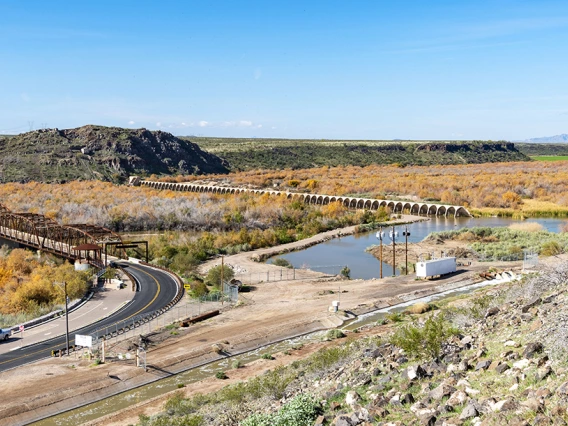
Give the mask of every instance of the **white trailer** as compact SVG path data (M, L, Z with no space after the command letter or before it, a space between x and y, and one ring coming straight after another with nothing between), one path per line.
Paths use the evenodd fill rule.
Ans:
M455 272L456 272L456 257L445 257L443 258L436 259L425 261L420 261L416 263L416 276L420 278L426 278L436 276L440 276Z

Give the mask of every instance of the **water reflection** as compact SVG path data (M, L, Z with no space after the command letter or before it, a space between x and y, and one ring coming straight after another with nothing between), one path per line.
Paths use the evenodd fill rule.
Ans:
M351 278L358 279L367 279L378 278L380 267L378 259L369 253L365 252L366 248L374 244L378 246L379 242L375 237L376 231L338 238L313 246L303 250L284 254L277 256L286 259L296 268L307 267L314 270L329 273L338 273L342 266L348 266L351 271ZM408 225L410 236L408 242L419 242L432 232L480 226L489 227L501 227L508 226L513 223L528 222L535 222L540 224L547 230L551 232L560 232L562 226L567 223L567 219L554 219L550 218L536 219L530 219L523 221L507 218L492 217L488 218L455 218L433 217L428 221ZM383 262L383 276L391 276L393 272L391 267ZM387 231L383 240L384 250L392 249ZM404 238L400 234L398 242L404 243ZM402 227L397 227L400 232ZM397 275L401 274L397 270ZM271 263L272 259L267 262Z

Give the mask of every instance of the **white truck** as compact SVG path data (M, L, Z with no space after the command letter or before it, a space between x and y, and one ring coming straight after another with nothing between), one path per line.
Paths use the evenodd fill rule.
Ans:
M424 261L420 261L416 263L416 276L420 278L425 278L437 276L442 276L451 273L456 272L456 257L444 257L442 258Z
M6 341L10 338L11 334L11 329L7 328L8 329L0 329L0 341Z

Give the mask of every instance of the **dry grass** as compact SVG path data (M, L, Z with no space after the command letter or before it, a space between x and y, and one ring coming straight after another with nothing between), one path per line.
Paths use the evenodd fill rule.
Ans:
M419 302L407 308L405 312L412 314L422 314L427 312L431 310L431 306L427 303L423 302Z
M515 223L511 224L508 228L512 230L528 232L537 232L544 231L544 228L541 224L533 222L523 222L521 223Z

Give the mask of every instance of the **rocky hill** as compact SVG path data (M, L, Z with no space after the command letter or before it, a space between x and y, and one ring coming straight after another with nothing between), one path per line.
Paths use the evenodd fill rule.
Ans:
M454 164L464 164L517 161L529 161L526 155L518 151L513 143L502 141L497 142L487 141L361 141L339 140L297 140L273 139L191 138L191 141L197 143L202 149L215 154L229 162L233 171L239 171L257 169L283 169L288 168L297 169L327 166L364 166L376 164L423 165Z
M38 130L14 136L0 137L0 182L22 182L31 181L58 182L95 179L119 182L132 174L146 175L155 174L190 174L223 173L227 172L227 164L217 156L203 151L195 144L178 138L167 132L89 125L78 128L62 130L56 129Z
M181 392L166 402L164 413L151 417L139 417L144 426L179 424L204 425L276 426L301 425L369 426L436 425L566 425L568 398L568 328L568 265L564 263L544 270L520 282L489 289L476 294L439 303L437 308L423 304L410 307L405 314L390 314L384 322L351 334L344 340L339 330L332 330L327 337L338 339L304 359L273 370L244 382L228 386L212 394L198 395L186 400ZM216 375L222 380L225 373Z

